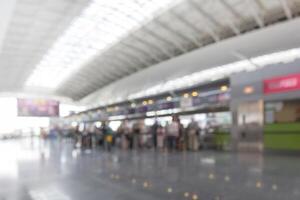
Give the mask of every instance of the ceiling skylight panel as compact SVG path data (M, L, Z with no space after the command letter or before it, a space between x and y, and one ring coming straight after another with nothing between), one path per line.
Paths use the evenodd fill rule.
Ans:
M32 86L50 88L56 88L90 59L100 52L105 50L125 36L131 31L137 28L142 24L151 18L163 9L167 9L178 1L170 0L109 0L93 0L90 4L78 17L74 19L70 26L59 39L55 42L53 46L43 58L27 81L25 85Z

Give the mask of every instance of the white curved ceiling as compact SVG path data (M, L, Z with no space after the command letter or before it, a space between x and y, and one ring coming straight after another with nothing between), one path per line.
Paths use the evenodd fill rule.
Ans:
M111 91L104 88L120 79L145 69L158 68L157 65L167 60L172 64L174 58L198 49L208 49L215 46L223 40L230 38L238 39L246 33L259 29L265 29L272 24L290 20L298 16L300 9L300 0L182 0L177 2L164 0L130 0L132 6L128 9L117 4L121 0L97 0L93 1L81 0L16 0L16 4L7 28L6 34L2 42L2 48L0 56L0 74L6 75L0 81L0 92L28 93L61 96L79 100L86 97L82 102L91 103L101 98L96 90ZM113 14L105 18L107 28L105 38L116 33L111 30L118 30L123 33L118 35L104 47L102 42L90 40L90 46L94 49L91 55L88 48L79 53L88 55L83 61L78 61L78 56L67 58L77 62L66 66L60 62L55 62L45 65L45 60L53 61L60 56L66 59L68 49L62 48L58 45L79 18L85 15L86 10L95 2L99 10L103 9L103 4ZM196 71L202 68L192 69L184 66L180 66L168 74L168 79ZM228 63L236 59L234 56L216 60L214 51L205 50L206 54L212 61L219 60L212 65ZM266 45L259 43L260 51L256 48L254 43L248 43L248 51L262 52L264 46L272 47L273 38L265 38L269 41ZM80 44L81 40L72 40L71 51L84 48ZM89 29L88 33L98 31L88 26L87 22L76 28ZM105 25L103 21L94 21L94 15L91 20L98 28ZM137 92L138 88L120 88L127 91ZM129 87L135 87L143 82L134 82ZM92 37L83 31L83 39ZM119 24L112 16L118 13ZM221 48L217 58L223 58ZM57 76L49 73L49 69L56 72ZM151 8L151 12L146 13L146 8ZM159 70L150 76L156 77ZM249 52L241 52L250 56ZM53 80L53 85L47 84ZM152 8L155 3L157 8ZM165 4L156 5L160 2ZM237 41L236 47L240 45ZM131 23L136 25L131 27ZM101 19L106 16L100 16ZM46 79L49 79L46 85ZM213 66L208 64L207 67Z

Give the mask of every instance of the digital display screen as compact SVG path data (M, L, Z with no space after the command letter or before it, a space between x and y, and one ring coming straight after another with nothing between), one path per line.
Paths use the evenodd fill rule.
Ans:
M24 116L43 117L52 117L59 116L59 102L57 101L52 100L36 99L19 99L17 100L18 112L18 116Z
M208 100L209 103L218 103L218 95L210 95L212 96L208 96L207 100Z
M204 99L200 97L197 97L193 98L193 106L197 106L202 104L205 103Z
M137 110L138 113L144 113L148 111L148 107L146 106L140 106L142 107L138 107Z
M134 108L129 108L127 113L130 114L134 114L136 111L136 109Z
M171 109L175 107L174 102L165 102L163 103L162 103L157 106L158 110Z
M230 100L230 94L228 93L222 93L224 94L219 94L218 99L218 101L222 102Z

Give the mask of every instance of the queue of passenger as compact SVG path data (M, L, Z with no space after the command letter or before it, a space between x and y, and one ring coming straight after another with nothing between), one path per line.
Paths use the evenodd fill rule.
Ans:
M152 148L164 151L186 150L195 151L199 149L199 135L201 130L197 122L193 118L186 128L184 128L178 116L172 116L172 122L168 123L164 126L157 121L156 120L152 126L148 127L144 124L144 120L139 120L131 126L127 120L123 121L116 131L114 131L109 127L108 122L102 122L101 127L97 128L94 126L86 127L83 131L79 131L79 127L76 128L73 134L76 146L84 148L91 148L95 146L98 146L110 152L113 147L117 147L125 150L128 149L139 149Z

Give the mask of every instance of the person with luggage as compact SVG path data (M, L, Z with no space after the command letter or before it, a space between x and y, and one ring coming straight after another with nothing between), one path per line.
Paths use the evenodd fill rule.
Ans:
M180 125L178 121L178 117L177 116L173 116L172 121L168 126L167 129L167 138L168 146L168 150L172 151L176 149L177 147L177 142L179 138L180 134Z
M128 148L130 144L130 137L129 139L130 132L130 128L128 124L128 122L126 119L125 122L124 120L118 129L117 132L120 135L121 139L121 148L125 150L128 149Z
M139 123L140 135L139 139L140 145L138 146L142 149L146 148L144 147L148 147L150 146L149 143L149 138L151 138L151 136L148 131L147 126L146 128L145 124L143 120L140 120Z
M74 145L75 149L76 148L81 146L81 133L79 129L79 126L76 126L74 132L73 131Z
M113 130L109 127L107 122L102 122L101 131L104 137L104 146L105 150L110 151L111 151L113 140Z

